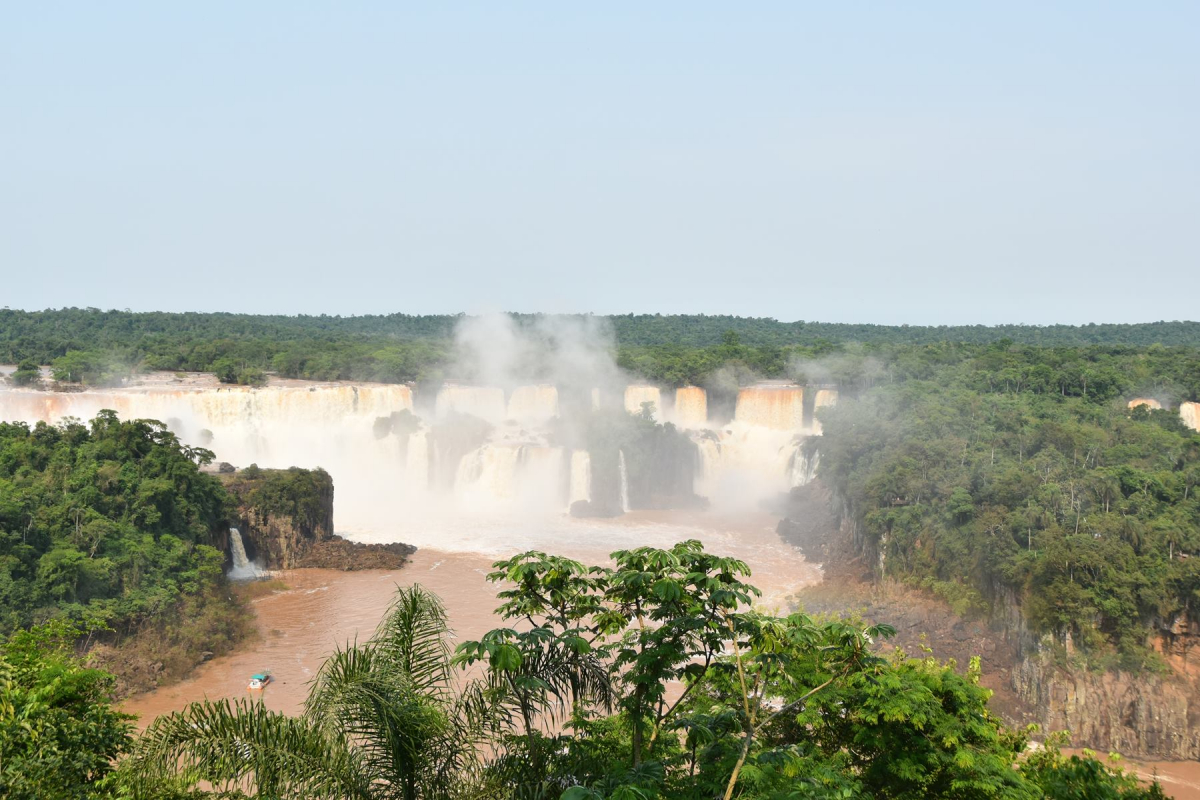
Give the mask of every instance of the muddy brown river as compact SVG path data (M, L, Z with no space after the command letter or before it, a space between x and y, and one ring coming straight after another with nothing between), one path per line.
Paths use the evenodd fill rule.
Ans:
M485 580L493 560L531 546L594 563L605 563L611 550L644 544L662 546L688 538L701 539L710 551L743 558L753 570L752 582L764 591L763 606L783 610L789 593L820 580L820 567L805 562L799 552L780 540L775 531L776 519L764 514L737 515L736 519L712 514L669 512L634 512L616 520L564 520L537 531L514 530L512 550L495 545L494 529L485 552L472 552L463 547L464 539L451 537L452 551L423 547L403 570L348 572L325 570L296 570L279 574L288 588L253 600L259 636L236 652L200 665L186 680L127 700L123 709L138 715L143 727L156 716L178 710L195 700L246 697L249 675L268 669L275 679L262 694L266 707L289 714L301 711L309 683L327 656L336 648L354 640L368 638L388 608L397 587L419 584L437 594L445 605L457 639L476 638L499 623L493 612L499 587ZM1147 778L1156 774L1169 795L1182 800L1200 800L1200 762L1129 763ZM384 533L360 537L376 541L388 540Z
M499 587L485 581L493 561L505 554L493 545L490 553L452 552L421 548L403 570L348 572L321 570L296 570L279 574L289 588L254 600L259 637L233 654L206 662L183 681L127 700L123 706L144 724L158 715L178 710L193 700L243 697L250 674L269 669L275 679L262 695L267 707L294 714L301 708L309 682L330 652L347 642L369 637L386 611L397 587L418 583L441 597L457 638L476 638L499 623L493 612ZM806 563L798 551L780 540L774 530L776 519L766 514L739 515L736 520L706 513L634 512L615 520L561 520L550 529L536 530L537 524L513 534L522 547L533 546L591 563L605 563L611 550L648 544L663 546L690 538L700 539L712 551L746 559L754 573L750 581L764 590L763 606L784 609L787 594L821 579L819 567Z

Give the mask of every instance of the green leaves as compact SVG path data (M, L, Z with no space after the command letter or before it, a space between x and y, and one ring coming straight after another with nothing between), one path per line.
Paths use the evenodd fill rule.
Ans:
M261 703L249 700L192 703L186 710L157 718L138 741L132 760L133 775L146 781L178 774L230 789L247 782L262 796L300 796L316 798L366 798L372 796L361 756L350 750L345 740L330 734L306 720L268 711Z
M501 671L514 671L520 668L522 661L521 651L513 645L509 644L502 644L495 647L490 654L489 664L493 669Z
M112 797L97 786L108 777L114 761L129 746L132 718L115 710L111 704L112 677L102 672L84 667L74 655L73 644L81 631L58 621L34 630L19 632L0 646L0 796L17 800L39 800L43 798Z
M867 797L1035 800L1071 796L1064 787L1088 786L1089 796L1133 799L1118 776L1089 764L1043 758L1018 772L1012 766L1024 749L1024 737L1005 730L986 708L989 693L979 685L979 661L973 661L965 677L934 661L882 660L871 643L892 634L891 627L816 621L800 613L779 618L742 607L724 608L717 593L754 596L727 564L686 543L669 551L631 553L633 581L624 581L620 566L591 588L593 608L629 607L634 621L611 637L596 630L587 616L534 625L520 618L448 653L444 608L419 586L399 591L391 610L370 641L338 650L318 672L302 717L281 716L254 702L198 703L152 723L121 770L132 797L151 797L168 787L184 796L198 781L263 797L370 798L416 800L486 797L507 800L687 800L725 796L772 800L797 797ZM72 635L48 631L12 641L0 666L0 731L14 741L35 729L54 704L72 696L72 682L56 671L9 716L11 676L33 674L42 652L59 652ZM469 678L471 668L484 672L482 681ZM558 578L535 569L536 580ZM656 580L642 579L653 564ZM682 685L669 694L668 680Z
M580 786L575 786L564 791L560 797L560 800L605 800L605 796L597 790L588 787Z
M678 582L668 579L662 579L657 581L652 585L651 590L654 597L661 601L668 602L677 602L683 598L684 593L684 589Z

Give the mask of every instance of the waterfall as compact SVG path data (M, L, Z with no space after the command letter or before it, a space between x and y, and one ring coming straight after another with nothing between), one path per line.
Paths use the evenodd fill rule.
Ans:
M838 393L836 389L820 389L815 393L813 408L814 415L812 423L812 432L817 435L821 434L822 430L820 422L816 419L815 415L816 411L823 407L836 405L838 397Z
M661 392L658 387L645 385L632 385L625 388L624 405L627 413L640 415L642 411L642 404L646 402L653 403L654 412L653 417L656 421L664 418L661 400Z
M1182 402L1179 406L1179 413L1181 418L1185 425L1194 430L1200 430L1200 402Z
M145 385L64 393L0 387L0 420L56 423L69 416L88 421L102 409L114 409L121 419L163 419L183 442L212 449L217 459L243 468L255 462L262 468L323 467L337 484L336 525L345 530L392 530L397 517L518 510L559 515L565 503L602 500L604 505L630 509L628 470L640 474L645 465L620 452L618 466L606 460L606 496L594 495L590 454L585 449L563 450L561 433L548 421L561 412L559 389L548 383L515 387L508 396L500 387L447 385L438 393L437 406L442 415L462 411L499 423L489 433L470 421L407 416L414 408L412 390L402 385L280 381L261 388L219 386L209 378L162 373L148 377ZM642 401L655 403L657 416L689 429L699 449L696 490L717 504L729 505L781 491L811 478L816 463L805 465L794 458L804 396L800 387L767 384L742 390L734 421L713 429L707 421L707 396L698 386L664 392L652 385L621 386L615 393L587 388L572 398L585 407L590 399L613 411L622 406L640 414ZM253 565L240 560L233 533L229 535L235 575L253 576ZM809 410L834 402L837 393L829 388L811 396ZM1185 422L1197 427L1199 404L1183 403L1179 411ZM380 439L375 422L389 417L396 426ZM521 426L502 424L515 418Z
M229 578L233 580L249 580L262 576L261 570L248 559L240 532L236 527L229 528L231 553L233 565L228 574Z
M706 392L703 388L692 386L677 388L675 395L675 402L673 420L679 427L687 429L697 429L706 427L708 421Z
M541 511L552 513L561 509L569 487L569 477L565 472L567 464L564 448L539 444L529 444L521 447L517 467L515 486L515 500L521 511L533 513Z
M591 465L589 452L585 450L575 450L571 452L570 469L570 483L568 508L577 501L591 501Z
M784 431L799 430L803 428L803 388L784 385L772 386L745 387L739 391L735 409L735 420L751 425Z
M601 390L598 388L591 388L591 406L593 410L597 410L601 408L602 404L601 399Z
M89 421L102 409L114 409L122 420L140 419L171 420L170 428L185 444L202 446L214 452L216 459L242 468L254 463L263 468L323 467L337 480L339 524L346 525L364 524L387 491L394 491L400 469L396 447L380 446L373 432L376 419L412 409L412 391L404 385L311 383L290 382L258 388L218 386L207 378L191 376L181 381L171 376L148 376L160 380L157 384L65 393L0 390L0 419L57 424L67 416Z
M408 483L413 486L421 488L429 487L429 479L430 456L429 451L428 429L422 428L409 434L405 459L405 471Z
M815 452L810 460L805 453L801 445L793 453L789 466L789 483L792 488L807 485L815 478L820 458L819 452Z
M701 478L708 478L715 475L721 458L721 444L711 439L706 437L696 441L700 455L699 462L699 472Z
M442 418L453 412L472 415L492 423L499 423L505 419L507 412L503 389L494 387L447 384L439 390L435 403L437 417Z
M620 450L618 462L619 472L619 480L620 502L622 511L627 513L630 509L628 495L628 477L625 457L623 450Z
M550 384L516 386L509 399L507 409L507 418L522 422L529 423L545 422L559 415L559 401L557 388Z
M517 469L523 448L519 445L487 444L465 455L458 466L455 482L455 493L469 501L490 502L514 498L516 490Z

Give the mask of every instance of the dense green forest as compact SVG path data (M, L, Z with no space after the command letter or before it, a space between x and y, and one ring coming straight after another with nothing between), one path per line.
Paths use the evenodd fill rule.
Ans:
M67 309L36 312L2 309L0 313L0 364L30 360L53 367L57 380L88 383L110 383L133 371L156 369L213 372L229 383L261 383L266 370L288 377L396 382L438 380L454 356L452 334L462 315L418 316L402 315L341 317L105 311L94 309ZM697 315L620 315L594 319L611 326L620 365L646 378L670 385L720 383L747 377L793 377L797 362L850 348L887 353L906 348L952 344L980 347L999 341L1083 351L1143 348L1151 345L1200 347L1200 322L1161 322L1131 325L1043 326L889 326L802 322L784 323L772 319ZM542 315L513 315L517 325L534 332Z
M223 554L214 546L214 536L227 516L228 497L217 478L198 469L213 457L208 451L183 445L163 424L148 420L119 421L113 412L101 412L88 426L75 421L56 426L0 423L0 632L58 617L110 628L119 634L130 633L146 619L174 611L183 603L201 600L218 610L228 599L218 589L222 579Z
M501 564L493 579L516 586L501 596L509 625L451 654L435 647L412 657L410 624L441 642L446 627L435 598L408 594L409 614L394 613L375 640L335 655L301 717L283 717L251 704L199 704L152 727L146 739L133 744L124 721L106 711L107 678L72 661L62 629L17 630L51 620L130 631L167 609L221 607L221 554L212 546L230 501L218 481L198 469L212 454L183 445L159 422L122 422L105 412L88 425L0 425L0 633L16 631L0 657L0 789L35 798L60 773L100 797L193 796L197 778L229 787L248 781L264 796L617 798L1158 797L1093 761L1043 753L1012 769L1025 740L992 717L974 677L928 660L880 659L863 643L888 633L803 617L764 618L735 603L753 596L741 564L686 546L616 554L614 568L590 568L537 553ZM1200 622L1200 434L1183 426L1176 412L1125 407L1135 394L1173 402L1200 398L1200 340L1194 323L1042 328L862 328L715 317L615 317L617 362L631 373L664 385L706 385L712 399L765 376L839 386L839 405L820 409L820 476L845 502L882 575L931 590L963 614L987 613L1015 601L1033 632L1057 643L1059 656L1099 667L1162 669L1148 637L1178 617ZM228 382L258 383L267 370L294 377L402 381L437 380L453 355L453 317L305 317L0 311L0 361L21 362L14 383L36 383L36 363L51 363L58 380L101 384L142 369L212 370ZM52 754L3 738L32 707L62 709L44 720ZM46 766L88 741L112 756L129 754L115 773L93 758L65 773ZM674 464L677 442L655 430L644 447ZM669 470L653 466L649 493L676 494ZM93 728L75 732L69 719L82 707L96 709ZM42 685L49 673L73 676L50 693ZM683 702L666 693L671 680L689 687ZM457 672L474 664L477 686Z
M157 719L134 741L127 722L108 705L106 677L73 659L61 628L18 633L0 647L0 794L12 798L328 798L332 800L670 800L836 798L843 800L1154 800L1164 793L1088 756L1063 756L1052 737L1047 748L1027 753L1027 733L1006 728L988 709L976 662L964 673L934 660L877 655L870 644L893 633L888 627L814 620L800 613L779 618L747 609L757 593L744 563L708 553L693 540L667 549L641 548L613 553L613 566L599 567L533 551L494 564L503 626L450 650L453 637L440 600L417 586L401 590L373 637L339 647L315 676L303 712L295 717L268 710L260 699L201 701Z
M996 346L966 354L961 347L921 348L899 354L877 376L834 408L821 409L820 476L847 500L871 548L883 554L883 573L932 589L963 612L982 611L1016 597L1035 632L1053 634L1063 645L1069 640L1089 656L1134 669L1155 661L1146 645L1152 626L1167 626L1177 616L1200 619L1200 559L1190 557L1200 552L1200 434L1185 427L1173 410L1128 409L1123 399L1135 391L1176 398L1200 396L1200 364L1194 351L1155 347L1137 351L1094 349L1077 361L1075 349Z

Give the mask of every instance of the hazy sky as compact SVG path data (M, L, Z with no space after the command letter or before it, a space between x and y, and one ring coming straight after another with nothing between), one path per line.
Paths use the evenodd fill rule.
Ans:
M10 3L0 14L0 306L332 313L484 311L707 312L815 320L925 323L1138 321L1200 317L1200 2L852 3L693 3L647 3Z

